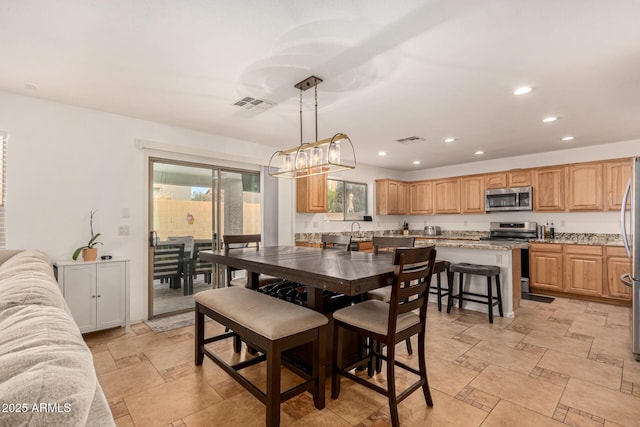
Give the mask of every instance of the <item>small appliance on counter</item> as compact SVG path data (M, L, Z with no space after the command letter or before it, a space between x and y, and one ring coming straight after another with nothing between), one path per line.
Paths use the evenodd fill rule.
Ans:
M435 226L431 225L429 226L425 226L424 229L424 235L427 236L437 236L441 235L441 230L439 226Z

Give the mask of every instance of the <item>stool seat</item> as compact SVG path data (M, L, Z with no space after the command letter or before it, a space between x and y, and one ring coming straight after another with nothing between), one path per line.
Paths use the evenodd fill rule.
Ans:
M458 299L460 308L462 308L463 301L470 301L488 305L488 315L490 323L493 323L493 307L498 304L499 314L503 318L503 310L500 280L500 267L492 265L483 265L467 263L450 263L449 270L452 279L456 271L459 275L459 287L458 294L450 297L447 309L449 313L453 303L453 299ZM469 274L487 277L487 294L482 294L468 291L464 291L464 274ZM494 298L492 290L492 278L495 277L496 293L497 294Z
M490 265L482 265L466 263L452 263L449 268L450 272L455 272L471 274L479 275L488 277L497 275L500 273L500 269L498 266Z

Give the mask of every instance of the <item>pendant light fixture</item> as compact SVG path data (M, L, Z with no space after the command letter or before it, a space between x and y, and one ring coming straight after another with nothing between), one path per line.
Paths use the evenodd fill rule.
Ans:
M318 141L318 131L317 112L318 108L317 97L317 85L323 81L319 77L312 76L293 86L300 90L300 144L292 148L275 152L271 157L268 168L270 176L285 178L297 178L352 169L356 166L355 154L352 143L348 136L343 133L337 133L332 137ZM302 103L303 91L314 87L315 95L315 142L303 143L302 110Z

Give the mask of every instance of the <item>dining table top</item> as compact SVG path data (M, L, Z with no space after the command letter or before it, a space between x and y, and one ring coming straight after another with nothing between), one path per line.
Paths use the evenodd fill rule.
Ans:
M392 262L392 252L376 254L362 252L333 249L324 249L294 246L268 246L257 249L253 247L211 251L200 251L199 256L204 260L248 271L249 277L249 286L254 289L258 289L258 274L265 274L303 284L316 290L316 294L324 290L351 296L363 295L370 290L385 286L392 282L394 269Z

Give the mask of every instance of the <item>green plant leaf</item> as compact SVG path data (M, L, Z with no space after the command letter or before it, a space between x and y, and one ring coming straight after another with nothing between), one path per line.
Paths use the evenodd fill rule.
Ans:
M74 261L77 260L78 257L81 252L84 248L87 248L87 246L83 246L78 248L73 252L72 258Z

